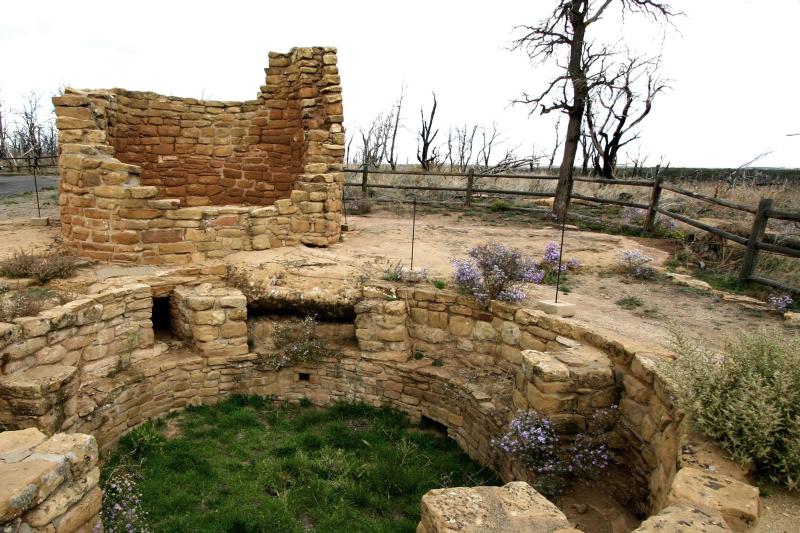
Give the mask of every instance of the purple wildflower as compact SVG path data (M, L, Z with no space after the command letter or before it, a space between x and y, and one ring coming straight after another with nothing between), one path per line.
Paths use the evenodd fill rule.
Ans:
M774 293L769 296L768 301L769 307L781 313L786 313L792 305L793 305L794 301L790 295L785 293L782 294Z

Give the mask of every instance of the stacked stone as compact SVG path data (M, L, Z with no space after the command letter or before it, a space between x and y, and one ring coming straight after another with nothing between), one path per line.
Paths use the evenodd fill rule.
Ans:
M398 299L393 287L378 284L364 287L363 291L364 299L355 305L356 319L356 328L355 332L359 347L366 357L372 357L383 360L407 361L410 357L410 337L408 328L406 324L408 315L407 305L405 301Z
M0 324L0 329L5 332L0 338L0 358L3 362L2 374L8 374L39 366L57 364L78 367L83 379L103 375L116 366L118 359L123 356L135 357L141 355L137 350L149 348L154 344L151 318L152 300L150 294L150 287L144 284L131 284L96 294L88 295L42 312L35 316L14 319L13 324Z
M606 416L602 427L598 427L592 422L601 422L600 417L594 418L597 413L617 403L619 394L615 381L611 362L605 354L589 347L577 346L558 352L548 353L531 350L522 351L521 375L517 379L513 397L515 407L524 410L531 409L548 417L553 423L556 430L562 434L576 434L590 428L594 431L611 430L616 420L616 416Z
M98 448L95 440L91 435L77 434L57 434L50 438L38 430L33 428L20 431L7 431L0 434L0 531L7 532L90 533L100 521L101 491L99 487Z
M249 350L247 340L247 301L243 294L237 289L221 287L216 289L210 284L202 284L195 287L179 287L174 290L171 297L171 306L176 332L189 341L203 356L215 358L247 354Z
M105 262L125 262L155 264L184 264L222 256L240 250L263 249L300 243L323 246L339 241L344 140L340 82L334 48L297 48L286 54L271 54L267 80L257 100L250 102L210 102L117 90L93 91L68 90L64 96L54 98L59 131L61 184L60 207L65 243L80 255ZM258 209L275 204L275 209Z
M624 457L649 491L650 512L665 511L653 524L676 523L692 513L737 529L749 526L758 515L758 490L718 472L721 459L712 452L694 460L681 450L690 445L678 414L672 408L666 386L651 355L565 319L494 302L485 312L454 294L375 283L365 287L363 301L356 305L358 351L346 347L343 357L273 372L247 349L245 300L239 291L205 284L173 289L174 328L193 342L191 350L158 355L152 350L136 350L129 369L105 371L108 365L90 366L114 352L113 339L127 312L148 333L150 290L145 284L114 289L92 296L94 300L71 307L73 314L54 309L42 323L39 316L0 329L6 353L32 349L27 340L57 332L80 340L82 349L75 365L64 365L59 357L0 377L0 420L9 428L34 426L49 433L59 430L91 432L105 449L132 428L150 418L190 404L213 403L232 393L255 393L295 401L305 398L322 405L341 399L360 400L375 405L391 404L417 419L424 415L448 427L448 432L471 457L496 469L504 480L527 479L529 474L491 445L502 434L515 407L537 409L561 421L559 427L565 434L582 428L592 411L608 404L610 394L621 394L620 417L613 431L622 438ZM448 357L445 351L438 352L444 365L434 365L430 356L411 357L413 343L442 338L463 350L484 341L473 337L480 322L494 330L494 342L519 350L519 338L534 324L539 339L552 336L554 352L520 350L518 366L508 360L502 349L495 352L495 362L502 362L516 373L516 383L511 383L489 363L484 369L463 363L471 358ZM421 324L427 340L414 338ZM102 358L84 361L84 355L94 358L96 349ZM611 369L618 380L610 386ZM581 348L567 336L585 343ZM63 344L67 354L75 348ZM338 334L348 330L330 328Z

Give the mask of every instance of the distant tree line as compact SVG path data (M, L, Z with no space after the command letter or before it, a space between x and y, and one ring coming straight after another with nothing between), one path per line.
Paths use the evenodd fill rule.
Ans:
M42 95L32 92L23 96L21 108L12 110L8 108L0 96L0 167L7 168L27 165L25 159L39 158L57 154L58 143L55 122L52 107L42 105ZM7 160L3 158L23 158L19 160Z

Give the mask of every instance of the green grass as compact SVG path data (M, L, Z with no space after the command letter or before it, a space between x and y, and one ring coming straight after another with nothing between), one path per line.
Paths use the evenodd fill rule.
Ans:
M630 297L625 297L618 300L614 303L620 307L627 310L632 310L642 306L644 303L640 298L633 296L628 296Z
M273 403L266 398L239 396L214 406L192 407L168 421L170 426L177 424L181 432L172 438L164 437L165 421L149 422L122 439L103 472L107 475L120 461L139 465L143 509L148 512L154 532L286 532L317 531L414 532L418 522L421 495L433 488L499 483L494 473L472 462L448 437L418 429L404 414L389 408L375 408L361 404L340 403L326 409Z

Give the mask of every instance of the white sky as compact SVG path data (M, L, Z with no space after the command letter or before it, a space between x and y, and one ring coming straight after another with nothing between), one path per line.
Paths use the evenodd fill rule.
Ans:
M404 158L414 161L420 104L430 105L430 91L435 89L439 102L437 118L442 142L449 126L466 123L490 124L494 120L504 132L509 146L520 146L519 152L553 149L553 117L528 117L528 109L508 105L524 89L533 92L548 80L549 70L530 64L524 55L507 51L515 24L534 24L551 8L552 0L345 2L306 0L302 2L178 1L74 2L31 0L4 2L0 24L0 95L8 107L18 108L21 94L34 90L49 96L60 84L93 88L121 87L169 94L225 100L253 99L263 80L269 50L285 51L294 46L337 45L344 93L346 125L351 132L391 106L404 82L406 86L405 131L400 133ZM644 125L640 150L653 164L662 156L674 166L736 166L769 149L774 152L759 163L766 166L800 167L800 136L786 137L800 131L800 50L796 29L800 16L800 0L672 0L673 7L686 15L675 20L677 31L668 31L664 47L664 75L671 80L672 90L660 96ZM596 28L600 37L616 40L622 37L636 49L654 53L660 49L662 29L640 16L628 16L623 32L613 15Z

